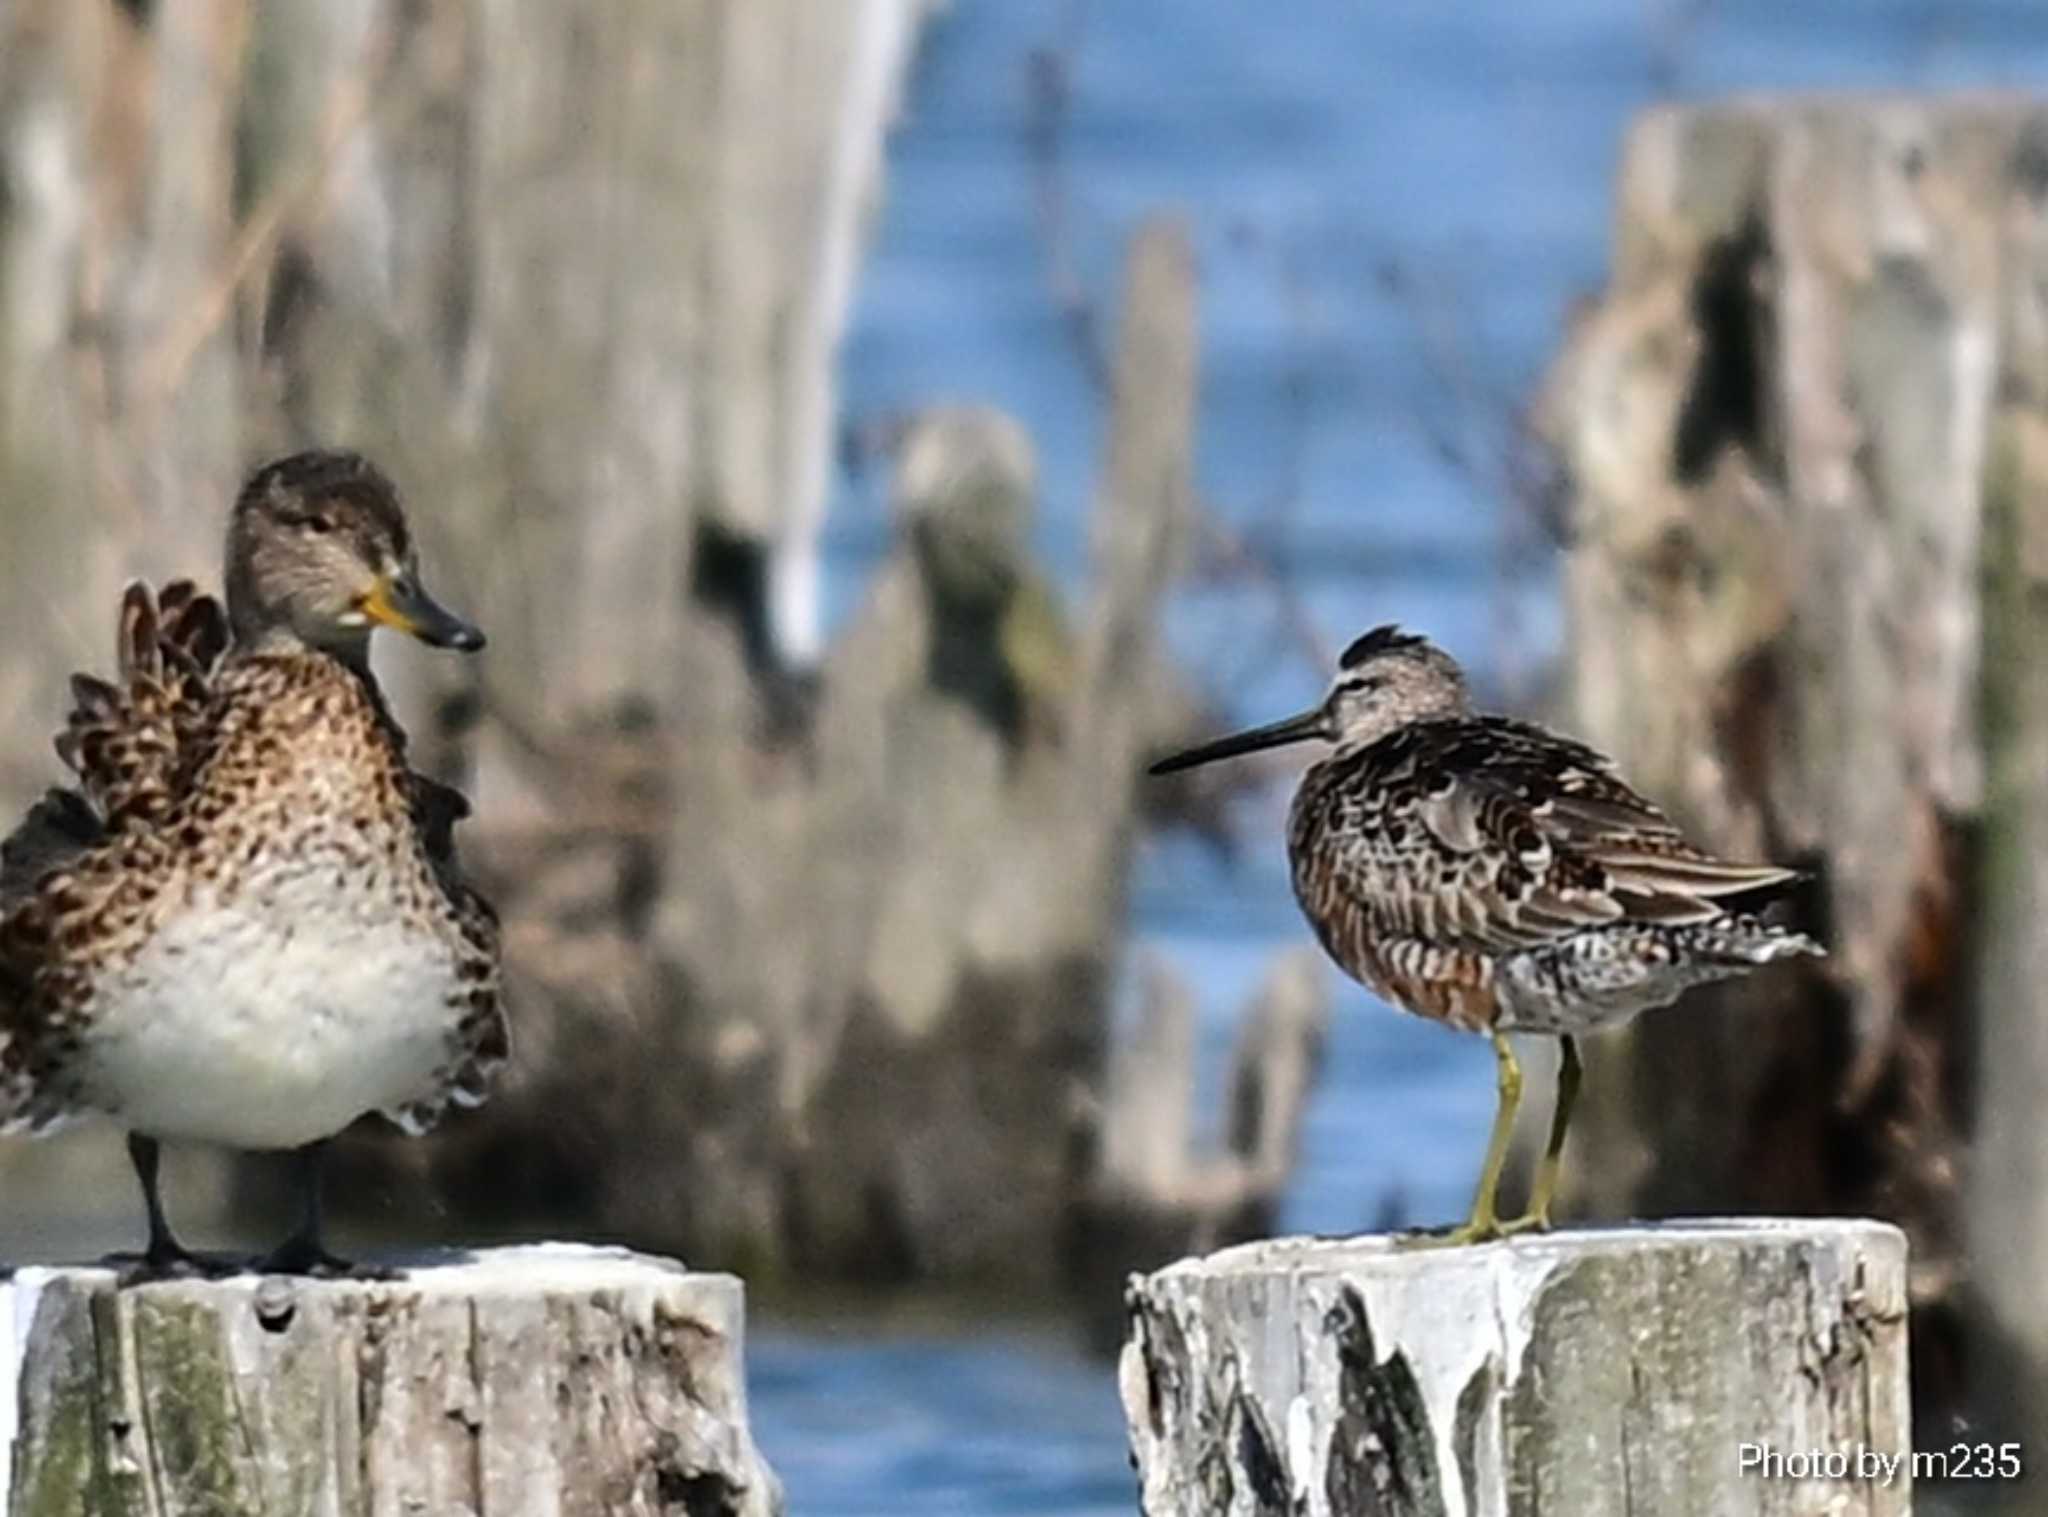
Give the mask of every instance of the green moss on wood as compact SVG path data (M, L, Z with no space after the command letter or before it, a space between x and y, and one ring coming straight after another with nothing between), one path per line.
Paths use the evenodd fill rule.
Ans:
M263 1517L260 1493L245 1488L245 1440L237 1409L237 1392L214 1312L169 1293L136 1292L129 1328L135 1336L136 1360L152 1444L166 1484L179 1491L190 1509L206 1511L212 1517Z
M88 1304L68 1291L48 1291L40 1301L32 1333L63 1346L48 1360L54 1367L48 1378L26 1390L9 1513L22 1517L78 1517L104 1509L88 1500L96 1487L96 1439L99 1417L92 1321Z

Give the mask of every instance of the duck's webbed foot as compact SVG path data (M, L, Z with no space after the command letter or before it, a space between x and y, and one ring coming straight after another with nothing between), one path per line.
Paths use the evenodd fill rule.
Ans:
M100 1263L117 1271L117 1284L122 1287L168 1280L224 1278L244 1271L249 1265L245 1258L230 1255L196 1252L188 1249L171 1236L166 1234L154 1239L142 1251L124 1250L104 1255Z
M306 1276L312 1278L387 1281L402 1278L400 1271L384 1266L356 1263L332 1254L324 1247L319 1166L326 1142L322 1140L294 1151L303 1209L299 1228L276 1249L253 1266L259 1273Z
M160 1148L156 1139L132 1132L127 1139L128 1151L144 1195L149 1238L142 1252L122 1251L106 1255L101 1262L118 1272L118 1285L125 1286L164 1280L225 1277L243 1271L247 1262L234 1256L196 1253L180 1243L172 1231L161 1201L159 1176Z
M362 1281L390 1281L402 1278L402 1272L387 1266L350 1261L328 1251L317 1236L300 1231L294 1234L268 1255L256 1261L253 1266L258 1273Z

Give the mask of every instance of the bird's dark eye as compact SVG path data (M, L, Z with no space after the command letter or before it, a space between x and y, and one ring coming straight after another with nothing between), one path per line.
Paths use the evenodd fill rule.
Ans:
M332 531L335 525L334 520L329 514L315 512L303 518L303 524L307 530L317 534L325 534Z

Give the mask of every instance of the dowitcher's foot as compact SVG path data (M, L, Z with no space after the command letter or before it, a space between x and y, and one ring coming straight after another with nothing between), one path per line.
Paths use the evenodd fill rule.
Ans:
M1499 1230L1501 1237L1511 1237L1529 1233L1546 1233L1553 1229L1547 1206L1539 1210L1535 1210L1501 1225Z
M1460 1247L1496 1241L1506 1236L1515 1224L1503 1225L1493 1219L1471 1219L1454 1227L1410 1230L1396 1236L1395 1246L1405 1251L1418 1251Z
M1499 1185L1522 1089L1520 1065L1506 1036L1496 1029L1492 1037L1497 1063L1497 1104L1481 1174L1468 1219L1457 1227L1406 1234L1397 1239L1397 1246L1406 1249L1452 1248L1494 1241L1505 1236L1510 1229L1502 1227L1497 1215Z

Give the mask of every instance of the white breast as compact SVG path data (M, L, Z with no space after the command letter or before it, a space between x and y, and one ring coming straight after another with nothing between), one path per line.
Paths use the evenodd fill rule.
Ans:
M131 964L96 985L80 1070L88 1098L133 1129L157 1136L255 1148L293 1148L336 1132L367 1111L399 1105L418 1096L445 1059L457 965L447 944L422 923L395 912L388 882L374 880L350 890L301 855L300 863L246 886L226 903L202 884L163 922Z

